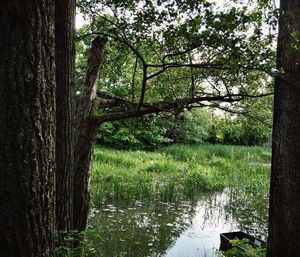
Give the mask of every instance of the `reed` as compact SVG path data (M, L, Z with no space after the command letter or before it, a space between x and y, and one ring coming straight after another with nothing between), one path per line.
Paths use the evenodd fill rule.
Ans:
M172 145L174 146L165 147L150 151L132 150L120 150L99 146L95 148L93 159L92 191L92 199L96 205L100 205L107 201L116 200L129 201L133 199L166 200L176 200L184 195L192 198L200 192L207 191L215 191L220 190L226 187L238 187L260 186L269 187L269 182L271 151L269 148L257 147L244 147L220 145Z

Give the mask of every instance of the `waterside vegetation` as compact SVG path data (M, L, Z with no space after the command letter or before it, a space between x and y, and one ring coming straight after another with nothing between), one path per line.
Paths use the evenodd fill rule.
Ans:
M166 201L173 201L183 196L192 198L200 192L217 191L227 187L238 188L247 188L251 187L264 188L268 190L269 184L271 152L269 148L259 147L244 147L220 145L171 145L173 146L163 147L151 151L135 150L117 150L101 146L97 146L94 152L93 161L92 192L92 198L97 207L108 201L116 200L129 201L133 199L139 200L146 199L156 199Z
M206 219L208 223L215 219L223 219L217 216L225 211L233 219L239 221L239 226L249 233L257 233L264 237L267 233L267 214L271 153L270 148L262 147L247 147L223 145L188 145L178 144L150 150L126 150L110 148L98 145L95 149L93 157L93 172L91 188L93 206L86 241L83 246L85 250L86 256L128 256L160 256L165 253L181 234L188 228L197 208L197 202L200 200L207 213ZM209 251L202 256L212 256ZM206 202L199 199L211 199ZM219 213L219 207L223 210ZM223 199L218 202L218 198Z

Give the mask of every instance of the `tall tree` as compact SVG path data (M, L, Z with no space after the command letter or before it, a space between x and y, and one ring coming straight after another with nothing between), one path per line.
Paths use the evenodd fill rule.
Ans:
M75 65L75 0L69 0L63 1L57 0L55 2L55 53L56 75L56 108L56 166L57 170L56 175L56 226L57 230L67 232L73 229L73 188L74 166L74 137L73 133L74 115L74 87Z
M300 53L299 49L300 23L300 1L294 0L281 0L277 60L277 69L282 72L276 77L275 84L273 139L273 145L270 202L269 222L268 257L290 257L299 256L300 250L299 237L300 239L300 100Z
M18 257L53 256L53 243L52 236L54 225L55 145L55 86L54 53L54 0L35 0L31 1L15 0L5 0L0 3L0 117L0 197L1 201L0 208L0 257L13 256Z
M272 22L267 11L272 13L272 7L269 1L257 0L251 9L247 8L250 1L240 1L240 5L235 5L234 1L228 1L229 5L220 10L211 2L205 0L197 1L127 1L103 0L91 1L78 1L82 11L91 17L92 24L86 28L80 31L80 38L87 42L90 35L97 34L108 36L110 42L104 62L103 72L97 87L103 91L97 96L108 100L115 96L120 99L114 98L116 106L118 101L120 108L110 108L102 102L102 109L98 119L100 123L112 119L121 119L142 115L146 113L175 110L186 108L206 106L224 108L224 102L241 102L246 98L261 96L272 91L272 87L268 87L268 78L274 65L275 52L272 43L274 36L274 30L270 29L270 34L262 33L264 24Z
M96 25L101 25L95 32L102 35L94 39L91 51L91 55L80 95L76 99L72 99L72 92L74 69L74 0L62 1L45 0L37 1L4 0L0 5L1 16L0 61L0 115L1 141L0 163L1 173L0 190L2 202L0 209L0 256L52 256L52 234L54 226L54 206L56 201L56 226L57 230L85 229L89 204L88 194L91 158L96 128L102 122L140 116L149 113L181 109L197 103L202 107L208 100L216 103L240 101L246 97L250 98L266 95L261 91L249 92L244 81L240 81L242 86L238 88L230 83L240 77L247 78L247 71L265 72L273 61L269 50L258 61L256 56L262 54L268 40L259 40L263 44L254 45L254 52L243 42L242 37L234 37L237 28L241 32L245 32L248 24L256 24L261 29L258 17L262 14L259 10L250 15L245 8L233 8L223 13L213 14L211 4L207 1L178 1L170 1L171 8L156 8L151 1L147 1L143 12L136 1L107 1L108 6L116 7L114 14L127 14L126 8L135 12L135 19L128 20L125 15L111 19L104 15ZM96 95L96 83L106 41L106 36L125 46L134 56L134 66L131 87L134 91L130 97L121 98L99 94L100 100ZM180 83L173 83L167 79L178 75L183 82L186 76L192 79L192 83L186 83L186 88L180 91ZM167 20L171 20L167 27L161 26L161 34L149 33L147 25L152 24L155 28L157 21L163 25ZM245 49L246 62L235 53L239 49ZM259 32L250 36L252 42L261 38ZM163 91L173 84L170 90L156 98L157 92ZM203 87L204 80L212 86L206 92ZM186 11L189 15L184 17L175 15ZM229 75L229 79L222 82L223 74ZM191 54L196 52L197 59L191 60ZM113 107L112 112L106 112L106 107ZM151 49L154 54L147 55L147 49ZM156 102L149 104L153 95ZM132 37L136 34L141 36L136 40ZM172 98L177 91L183 93ZM98 116L100 106L103 115ZM182 17L182 23L175 22ZM199 70L199 74L195 74L195 69ZM56 186L56 197L53 195ZM267 60L266 65L261 60ZM162 79L156 79L163 74ZM228 41L222 42L225 37ZM121 79L116 81L122 83Z
M209 100L213 105L219 107L222 102L239 102L246 98L255 98L270 94L269 88L257 90L261 84L259 79L262 73L269 71L272 63L272 47L268 47L270 38L260 35L262 11L257 9L250 13L246 8L230 8L222 12L214 12L212 4L206 1L171 1L162 7L159 0L156 5L148 0L143 8L140 7L143 1L101 1L79 1L82 5L82 9L92 16L94 22L91 27L92 31L82 36L84 38L96 34L103 36L97 38L93 42L89 65L87 69L85 78L81 86L81 92L78 96L74 127L75 133L75 140L74 207L74 228L81 230L86 227L89 202L89 197L88 193L92 150L97 126L103 122L141 116L145 114L167 111L176 111L194 107L204 107ZM109 37L119 52L108 51L113 57L107 56L103 79L96 85L97 74L102 58L103 48L105 44L105 37ZM255 26L258 32L253 33L247 28L251 25ZM240 34L246 35L249 31L250 35L247 43ZM107 92L95 92L98 85ZM107 15L108 8L113 13L113 17ZM247 85L250 79L257 84ZM254 60L254 56L259 56L265 54L261 58ZM122 73L122 68L118 64L128 69ZM182 18L182 23L177 23L178 18ZM181 17L179 13L185 13L186 17ZM258 40L261 44L252 44ZM132 18L128 19L129 12Z
M77 218L74 221L74 229L81 231L86 228L89 209L90 205L89 186L90 182L92 154L98 124L93 121L93 115L95 115L95 109L98 105L98 100L96 96L97 87L96 83L99 73L100 66L103 58L104 49L107 42L107 38L98 36L93 41L91 49L91 54L86 72L85 78L80 96L76 102L77 109L75 119L75 144L74 148L75 156L74 195L73 193L74 201L73 215Z
M87 70L80 97L75 98L75 86L74 82L75 68L75 0L61 1L57 0L55 8L55 40L56 82L57 86L56 97L56 161L57 172L56 175L56 227L59 232L69 232L73 230L83 231L86 227L90 201L89 196L89 181L91 170L91 159L93 147L95 139L97 124L89 122L89 118L96 91L95 87L103 54L104 47L107 40L103 37L97 37L93 42L91 49L91 56Z
M79 39L87 41L93 39L96 35L101 36L94 40L85 78L81 86L81 92L78 96L75 129L75 142L74 216L77 224L73 227L82 230L86 227L89 202L88 192L92 149L97 125L107 121L118 120L166 111L175 111L191 108L208 106L227 109L225 103L241 102L245 99L256 98L272 94L269 77L272 72L274 58L272 42L274 36L273 31L267 35L261 33L265 21L272 24L273 20L263 13L264 10L273 11L268 0L256 0L255 8L249 9L246 0L242 6L233 3L223 11L214 8L213 4L207 0L195 1L149 1L85 0L78 2L83 12L91 17L92 24L81 31ZM106 41L105 37L109 38L114 49L109 48L100 81L96 83L98 68L102 60L101 55Z

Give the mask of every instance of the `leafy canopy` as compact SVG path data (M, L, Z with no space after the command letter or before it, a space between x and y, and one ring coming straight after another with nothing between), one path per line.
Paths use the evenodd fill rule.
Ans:
M239 0L225 1L221 5L219 1L197 0L193 1L183 0L152 1L148 0L139 1L95 0L77 1L79 9L91 23L78 32L79 46L82 54L79 58L78 73L83 70L83 63L86 59L87 46L95 35L103 35L110 39L107 49L98 88L107 93L135 103L131 108L139 110L147 104L186 99L179 104L165 107L166 110L208 106L226 109L233 108L237 110L241 109L245 99L272 93L272 80L270 76L274 75L276 30L277 26L277 11L269 0ZM119 107L113 111L125 110ZM236 101L237 107L231 104Z

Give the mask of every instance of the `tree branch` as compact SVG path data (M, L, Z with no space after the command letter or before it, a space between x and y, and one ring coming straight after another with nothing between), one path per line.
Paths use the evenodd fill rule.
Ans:
M222 64L206 63L165 63L167 64L153 65L147 65L150 67L157 67L157 68L161 67L161 70L160 70L149 75L148 75L147 79L152 79L152 78L157 76L164 72L168 69L173 68L180 68L185 67L202 69L206 69L225 70L231 70L235 69L246 70L254 70L264 72L268 74L270 74L270 72L266 70L259 67L254 67L240 66L242 65L233 68Z
M166 112L170 112L178 109L187 108L192 105L196 103L198 104L202 102L226 102L231 103L241 101L247 98L258 98L274 94L272 93L264 93L266 94L253 95L237 94L225 95L221 96L221 95L214 96L210 95L198 97L178 99L172 102L166 102L166 101L149 104L143 104L140 109L136 108L136 104L129 101L107 95L108 94L102 94L102 98L104 97L111 100L111 103L114 103L114 107L120 106L121 103L123 106L123 111L114 113L107 113L102 115L90 117L91 121L95 122L99 124L108 121L120 120L125 119L136 117L140 117L146 114L155 113ZM206 106L204 103L202 106ZM112 108L112 105L108 106Z
M133 71L131 85L131 94L132 96L131 99L133 103L135 100L135 78L137 70L138 63L138 59L136 56L136 58Z
M145 65L147 64L143 65L143 76L142 85L140 97L139 102L138 108L139 110L142 106L144 102L144 99L146 91L147 79L148 81L147 74L147 65Z

